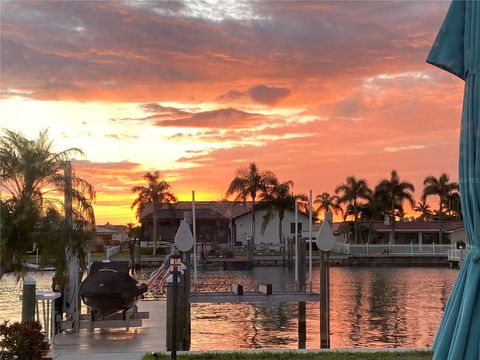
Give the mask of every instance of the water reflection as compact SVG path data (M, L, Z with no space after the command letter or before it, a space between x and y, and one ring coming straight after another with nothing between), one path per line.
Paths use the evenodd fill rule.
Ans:
M331 344L332 348L357 347L424 347L431 346L444 306L458 272L454 270L443 268L338 268L331 268ZM299 336L298 304L196 304L192 306L192 350L213 349L284 348L296 348L302 345L302 340ZM257 282L271 282L275 290L294 290L293 272L277 267L270 268L257 268L249 272L204 272L199 274L199 279L203 283L202 291L228 291L230 282L242 283L247 291L254 289ZM314 303L306 303L306 348L319 348L319 305ZM313 284L314 292L319 290L319 276L318 269L314 269Z
M431 346L439 321L458 271L446 268L359 268L333 267L330 273L331 284L330 301L331 318L330 323L332 348L359 347L424 347ZM257 304L192 304L192 350L272 348L319 348L319 303L306 303L306 325L298 322L299 307L297 303L284 303L278 304L261 303ZM259 282L272 283L274 291L287 291L295 288L293 271L279 267L257 267L250 271L199 271L200 291L229 291L231 282L244 285L245 291L253 291ZM0 282L0 321L6 319L19 320L21 316L21 306L18 296L21 291L21 283L17 285L13 277L6 276ZM38 289L48 290L51 283L51 273L36 273ZM314 267L313 286L315 292L319 291L319 271ZM147 293L147 299L158 299L159 294ZM306 339L299 337L304 327L306 331Z

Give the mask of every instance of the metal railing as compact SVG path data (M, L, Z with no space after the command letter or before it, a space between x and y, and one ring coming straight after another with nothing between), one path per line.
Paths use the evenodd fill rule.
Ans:
M395 245L391 244L359 244L337 243L335 246L334 251L347 255L386 255L384 256L393 255L412 255L410 256L419 255L447 256L447 251L455 249L455 245L447 244L410 244Z

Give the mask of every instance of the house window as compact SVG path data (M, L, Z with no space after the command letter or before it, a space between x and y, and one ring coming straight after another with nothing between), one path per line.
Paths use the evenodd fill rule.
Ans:
M289 233L294 234L295 234L295 224L293 221L291 224L291 232ZM298 225L298 232L301 233L302 231L302 223L299 222Z

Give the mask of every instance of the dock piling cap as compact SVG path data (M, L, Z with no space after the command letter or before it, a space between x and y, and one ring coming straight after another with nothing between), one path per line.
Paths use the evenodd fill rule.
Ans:
M189 226L185 220L182 220L175 236L175 244L178 250L185 252L189 251L193 246L194 242L193 236L190 230Z
M316 238L316 243L318 247L321 251L328 252L332 250L334 248L335 244L335 237L334 239L333 233L329 224L327 221L323 221L322 223L319 231Z
M29 274L24 278L23 283L25 285L36 285L36 282L34 278L31 274Z

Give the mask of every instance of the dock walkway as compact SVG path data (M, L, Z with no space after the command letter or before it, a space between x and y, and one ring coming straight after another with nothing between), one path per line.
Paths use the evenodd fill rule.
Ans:
M150 318L143 321L143 326L140 328L131 328L128 332L124 329L109 329L96 330L92 332L85 330L80 330L79 334L71 333L62 333L55 336L52 354L52 358L56 360L105 360L109 359L124 360L140 360L146 352L151 352L153 348L158 351L166 351L166 346L165 342L166 336L166 301L140 301L138 304L139 311L146 311L150 313Z

